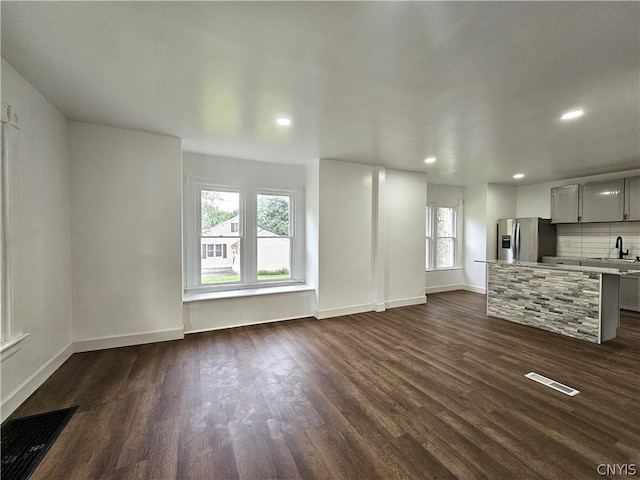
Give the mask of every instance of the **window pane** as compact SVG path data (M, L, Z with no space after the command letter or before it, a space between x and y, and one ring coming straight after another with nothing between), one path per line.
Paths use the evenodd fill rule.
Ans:
M209 284L235 282L239 282L241 278L240 273L240 247L239 226L240 193L210 190L201 190L200 202L201 210L201 237L223 237L221 238L201 238L201 284Z
M450 207L438 207L436 215L436 237L455 237L455 227L454 223L455 215L455 209Z
M454 239L450 238L438 238L436 247L437 251L436 256L436 268L453 268L455 259L454 250Z
M259 194L257 197L257 215L258 237L264 236L267 237L279 236L290 237L290 220L291 200L289 196L283 195L275 195Z
M257 270L258 280L270 280L287 279L291 278L290 269L291 271L290 256L290 244L291 240L287 238L273 236L269 237L258 238L257 242Z
M239 238L226 238L216 239L216 244L208 244L212 239L201 238L201 284L211 284L227 282L236 282L240 281L240 242Z
M235 227L239 221L240 196L238 192L230 192L207 190L201 190L201 219L202 235L207 236L225 236L232 235L237 236L237 230Z

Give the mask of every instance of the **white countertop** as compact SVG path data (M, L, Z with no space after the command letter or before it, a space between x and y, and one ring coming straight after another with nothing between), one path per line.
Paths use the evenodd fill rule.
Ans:
M503 265L520 266L534 268L569 271L578 271L588 273L608 274L624 276L625 275L640 275L640 270L622 271L617 268L609 268L560 264L555 264L531 262L510 262L502 260L476 260L476 262L483 263Z
M633 259L604 258L575 257L547 256L543 256L543 260L547 259L554 261L574 261L594 263L598 263L619 265L625 267L640 268L640 262Z

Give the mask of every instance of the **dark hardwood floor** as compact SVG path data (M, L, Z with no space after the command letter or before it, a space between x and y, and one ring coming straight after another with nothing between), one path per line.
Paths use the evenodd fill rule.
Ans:
M22 416L79 404L79 409L32 477L39 479L282 479L286 478L353 479L435 478L522 479L574 479L604 478L596 471L599 464L633 464L640 470L640 318L624 317L618 338L600 346L485 316L485 297L464 291L428 295L429 304L323 320L305 319L187 336L184 340L73 355L13 416ZM581 390L572 398L523 377L531 370Z

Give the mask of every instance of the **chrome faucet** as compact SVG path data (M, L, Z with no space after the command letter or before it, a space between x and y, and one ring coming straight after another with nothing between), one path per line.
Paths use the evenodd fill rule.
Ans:
M622 237L618 236L616 240L615 248L619 248L619 259L622 259L629 254L629 250L627 249L625 253L623 250L623 241Z

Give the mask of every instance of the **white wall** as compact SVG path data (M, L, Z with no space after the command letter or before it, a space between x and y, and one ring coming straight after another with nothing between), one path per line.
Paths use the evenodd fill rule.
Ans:
M516 215L517 191L516 186L493 184L489 184L487 190L487 200L486 259L493 260L497 258L497 220L507 218L514 218Z
M640 175L640 169L592 176L575 178L558 181L529 185L524 185L517 188L517 217L533 217L550 218L550 214L551 210L550 203L551 188L558 186L583 183L602 180L630 177Z
M487 244L487 230L488 184L480 184L464 188L464 202L465 206L464 223L464 278L465 288L475 291L484 293L486 289L486 271L485 264L473 262L477 260L486 260Z
M311 316L314 297L314 291L294 292L218 299L214 300L190 302L184 304L184 314L185 332L190 333L263 323L307 317Z
M434 184L429 183L427 186L427 203L437 203L445 205L458 205L458 216L457 220L458 234L458 268L445 270L425 271L425 285L427 293L434 293L444 291L455 290L463 288L464 282L464 272L463 268L464 258L464 187Z
M399 306L425 302L425 233L426 227L425 206L427 198L427 188L426 175L422 173L386 169L384 188L384 203L385 217L384 221L386 258L385 291L385 302L387 306Z
M315 300L313 291L284 293L205 300L185 303L183 308L186 333L297 318L312 316ZM305 167L208 156L184 152L183 158L183 170L185 178L192 178L207 182L225 185L232 185L287 189L303 192L307 173ZM310 244L305 243L305 225L295 231L304 238L302 243L307 251L305 255L311 257L309 271L313 276L313 243L318 231L311 231ZM306 221L307 225L311 221L309 228L313 227L313 210L317 208L317 199L307 194L307 198L295 207L304 210L308 201L312 214ZM185 201L185 219L191 214ZM306 262L302 260L301 271L306 274ZM312 192L315 187L312 181Z
M21 344L21 349L1 363L2 421L72 354L71 227L71 187L67 121L42 95L3 59L2 64L2 102L11 106L20 118L19 147L19 199L17 208L19 244L19 277L16 313L24 332L30 334Z
M181 202L182 180L180 138L76 122L70 122L72 177L73 310L74 314L73 333L77 351L156 341L182 337Z
M277 188L300 189L304 187L305 177L305 168L301 166L262 162L231 158L217 157L185 152L183 156L183 169L185 178L191 176L215 182L220 182L227 184L242 185L246 184Z
M402 171L326 159L321 159L319 169L319 190L318 297L316 316L321 318L373 310L379 311L389 308L425 302L424 261L425 252L424 245L426 191L426 176L421 173Z
M320 220L319 205L319 158L309 162L305 169L305 264L306 270L305 275L306 283L315 289L312 304L312 311L317 311L318 298L317 297L317 291L319 272L319 224Z
M432 203L438 203L452 205L460 205L463 203L464 195L464 188L457 186L443 185L428 183L427 188L427 202Z
M372 217L373 213L372 188L374 168L370 166L331 160L320 159L319 194L319 254L318 315L322 317L351 312L372 310Z

